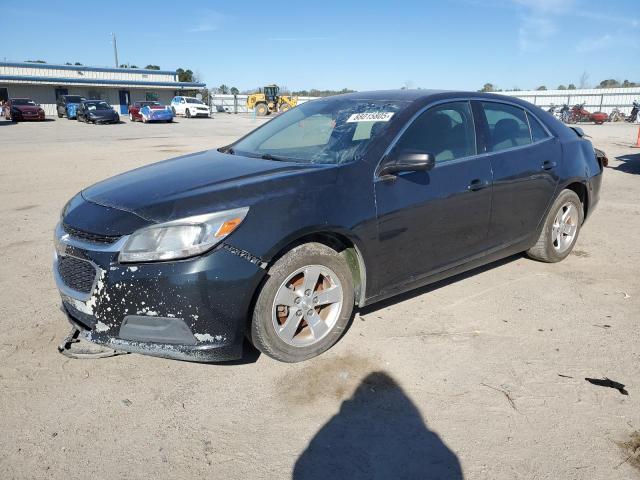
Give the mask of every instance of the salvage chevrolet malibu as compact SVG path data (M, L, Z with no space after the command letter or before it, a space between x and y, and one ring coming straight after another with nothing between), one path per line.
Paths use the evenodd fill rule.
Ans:
M319 355L335 344L348 327L354 309L519 252L548 263L563 260L576 244L581 226L598 201L603 169L592 146L579 129L570 129L540 108L513 98L489 94L433 91L383 91L342 95L305 103L270 121L229 146L160 162L105 180L78 193L64 207L55 234L54 274L66 314L87 340L119 350L193 361L215 361L241 358L245 336L263 353L282 361L297 362Z

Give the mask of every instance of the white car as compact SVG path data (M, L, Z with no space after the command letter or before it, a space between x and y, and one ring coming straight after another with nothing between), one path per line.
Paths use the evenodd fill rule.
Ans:
M174 115L180 115L188 118L198 116L210 117L210 110L208 106L196 98L183 96L175 96L172 100L170 105Z

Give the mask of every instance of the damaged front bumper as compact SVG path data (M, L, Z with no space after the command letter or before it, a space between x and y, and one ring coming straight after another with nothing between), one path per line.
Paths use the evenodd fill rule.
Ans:
M119 264L117 255L128 237L123 237L112 243L99 243L76 238L65 232L61 224L57 226L55 236L54 277L61 296L64 309L72 323L82 330L81 335L84 339L117 350L181 360L207 362L241 359L243 341L253 295L265 273L259 264L221 245L204 255L179 261L138 264Z

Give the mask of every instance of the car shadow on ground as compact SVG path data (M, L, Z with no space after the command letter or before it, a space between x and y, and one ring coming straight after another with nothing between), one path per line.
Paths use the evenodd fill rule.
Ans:
M519 253L473 269L468 271L430 284L389 298L364 307L358 310L358 313L363 316L396 304L405 301L441 288L481 273L510 263L517 260L525 257L524 253Z
M614 167L607 167L622 172L632 174L640 174L640 152L635 154L623 155L615 158L622 163Z
M460 463L456 455L433 431L429 430L417 408L391 376L384 372L371 372L360 384L352 396L343 402L340 409L314 436L305 450L296 461L292 476L293 480L360 479L432 479L461 480L463 476Z

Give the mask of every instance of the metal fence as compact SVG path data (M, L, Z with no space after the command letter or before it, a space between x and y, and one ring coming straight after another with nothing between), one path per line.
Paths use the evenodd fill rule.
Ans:
M234 95L226 94L228 95L218 94L210 96L210 105L214 108L214 112L217 107L221 107L222 109L231 113L253 113L253 110L249 110L247 107L246 102L248 95L244 94ZM298 105L314 99L318 97L298 97Z
M585 103L585 109L592 111L601 111L609 113L615 108L628 115L631 111L633 101L640 101L640 88L632 88L592 89L560 90L528 91L514 91L500 92L501 94L516 97L530 102L542 108L547 108L553 105L561 106L566 103L570 106L580 103ZM219 107L232 113L254 113L245 106L248 95L227 95L215 94L210 97L211 107ZM312 100L318 97L298 97L298 104Z
M542 108L547 108L553 105L560 106L564 104L571 106L578 104L585 103L585 109L592 111L601 111L609 113L615 108L628 115L631 111L633 101L640 101L640 88L614 88L610 89L590 89L568 90L524 91L500 92L502 94L519 98L530 102Z

